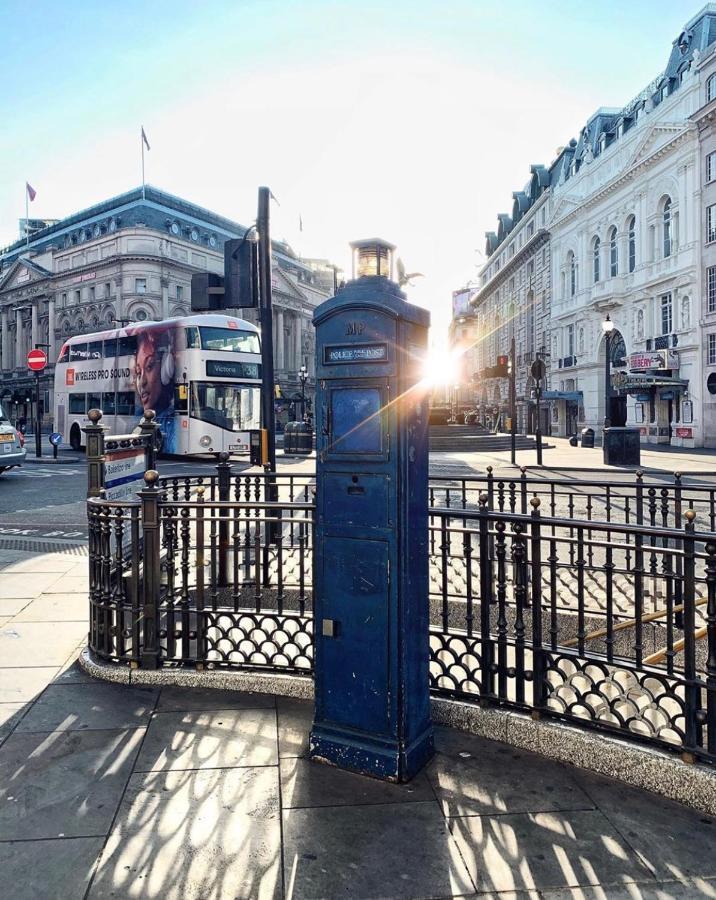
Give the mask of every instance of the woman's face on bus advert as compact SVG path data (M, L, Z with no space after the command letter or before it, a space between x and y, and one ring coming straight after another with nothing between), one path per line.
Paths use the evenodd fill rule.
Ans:
M161 355L151 340L140 340L136 356L135 368L136 390L142 409L150 409L157 410L162 391L161 372Z

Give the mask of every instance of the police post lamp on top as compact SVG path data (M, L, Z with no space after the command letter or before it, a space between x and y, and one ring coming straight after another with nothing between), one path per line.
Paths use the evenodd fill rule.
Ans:
M393 269L395 245L378 238L372 238L350 242L353 262L352 264L353 280L364 277L384 277L393 280Z
M604 428L609 428L611 424L610 419L611 382L611 374L610 370L611 366L611 334L614 328L614 324L611 320L608 313L605 319L602 323L602 328L605 335L605 413L603 425Z

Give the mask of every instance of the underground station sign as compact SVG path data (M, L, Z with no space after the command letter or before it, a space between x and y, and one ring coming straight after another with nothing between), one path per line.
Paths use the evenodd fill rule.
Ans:
M28 368L32 371L38 372L45 369L48 361L46 353L41 349L33 349L28 352L27 357L27 362Z

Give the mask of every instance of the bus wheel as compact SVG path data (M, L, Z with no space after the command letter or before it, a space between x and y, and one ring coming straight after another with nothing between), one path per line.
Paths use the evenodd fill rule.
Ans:
M72 427L70 433L70 444L73 451L77 451L81 450L81 432L79 427L76 422Z

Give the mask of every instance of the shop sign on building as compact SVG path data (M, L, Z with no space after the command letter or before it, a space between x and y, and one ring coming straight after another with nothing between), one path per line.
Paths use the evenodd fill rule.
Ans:
M633 371L664 370L673 370L679 368L679 357L677 351L669 350L654 351L636 352L629 355L628 360L628 368Z

